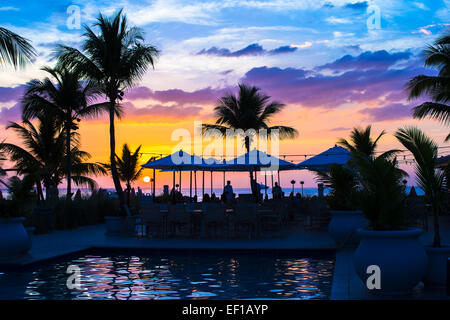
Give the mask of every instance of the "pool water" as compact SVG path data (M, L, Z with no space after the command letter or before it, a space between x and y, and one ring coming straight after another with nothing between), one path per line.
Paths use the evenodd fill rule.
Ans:
M216 251L198 253L188 253L160 252L149 254L100 253L96 252L84 254L37 266L33 270L0 272L0 299L62 299L66 300L93 299L142 300L147 299L329 299L334 263L334 256L328 254L310 255L301 254L232 252ZM66 273L70 264L79 267L80 275L80 288L67 289L68 278L74 273ZM69 280L69 285L74 283L73 278Z

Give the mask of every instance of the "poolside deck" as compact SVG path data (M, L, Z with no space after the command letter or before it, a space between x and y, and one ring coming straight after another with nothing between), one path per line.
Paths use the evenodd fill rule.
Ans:
M270 239L240 240L173 239L154 239L112 236L105 236L105 225L97 225L95 226L82 227L74 230L58 231L42 235L35 235L33 239L33 246L28 255L16 260L11 260L6 263L11 267L16 268L25 267L31 264L92 248L107 248L172 249L218 249L241 250L245 249L270 250L336 250L336 258L331 298L336 300L349 299L381 299L369 294L353 269L353 248L337 249L333 241L325 231L300 230L283 238ZM419 286L413 295L398 297L402 299L450 299L445 293L445 289L437 290L430 290ZM441 226L443 243L450 244L450 217L446 217ZM427 244L431 243L432 233L430 229L421 236L422 243Z

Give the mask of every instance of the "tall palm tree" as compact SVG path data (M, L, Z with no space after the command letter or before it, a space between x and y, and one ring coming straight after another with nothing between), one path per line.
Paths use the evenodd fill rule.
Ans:
M35 58L36 54L35 50L29 42L24 38L9 30L5 28L0 27L0 64L3 63L10 65L17 69L18 68L23 68L27 64L31 62Z
M66 142L67 192L67 199L71 200L71 162L72 156L70 152L72 147L72 140L73 138L72 131L77 131L80 118L93 117L97 116L100 112L106 110L107 104L103 103L92 103L100 92L99 88L93 81L81 81L81 73L74 70L70 70L64 67L56 68L51 68L45 67L41 69L45 71L54 79L55 83L48 76L42 81L37 79L30 81L27 85L24 96L22 100L22 112L24 119L30 119L38 117L46 113L53 113L57 121L65 131Z
M440 247L439 216L443 211L443 207L446 196L445 183L445 172L441 170L436 170L436 162L438 158L438 145L423 132L419 129L415 127L400 128L395 134L395 137L412 153L415 159L415 168L417 181L419 185L425 193L425 197L433 212L434 220L434 236L433 247Z
M256 131L263 129L267 129L267 137L270 137L271 132L278 131L280 139L293 138L298 135L297 130L291 127L285 126L268 126L272 117L283 109L285 105L276 101L269 102L270 96L261 93L259 88L241 83L239 85L239 91L237 95L231 94L226 95L220 98L217 105L214 110L216 118L215 124L204 124L202 129L205 136L217 130L225 136L227 129L231 129L236 130L241 129L245 132L252 129ZM251 140L253 137L246 135L243 142L247 152L250 151ZM253 172L249 171L252 190L254 192L254 185Z
M386 133L384 130L374 139L371 136L371 124L364 129L356 127L353 129L350 135L350 141L343 138L339 139L337 143L344 148L353 153L358 152L370 157L374 157L376 151L377 145L381 137Z
M120 200L121 207L125 207L125 201L116 164L114 118L122 113L122 109L119 101L123 100L124 91L134 85L145 73L149 66L154 66L155 59L160 55L158 49L154 46L143 44L143 33L139 28L133 27L129 28L126 17L121 10L112 17L104 17L101 13L94 26L100 28L100 34L95 33L91 28L85 26L84 40L82 51L66 46L59 46L57 54L59 58L58 64L79 70L85 77L99 84L102 92L109 101L110 143L110 154L111 172L116 191Z
M143 168L139 166L140 153L141 145L135 151L131 151L128 145L125 143L122 148L122 153L121 157L116 156L117 165L117 169L119 174L120 180L126 183L126 192L127 198L126 198L128 207L130 205L130 201L131 183L139 179L142 173ZM102 165L110 170L111 166L109 163Z
M414 99L423 96L431 97L431 101L423 103L415 107L413 115L416 118L421 119L426 117L437 120L447 125L450 123L450 105L448 104L450 100L450 31L447 31L444 35L440 37L424 51L425 57L424 65L438 70L437 76L433 76L419 75L410 80L407 86L409 93L409 99ZM450 133L446 139L447 141L450 137Z
M23 147L16 145L4 142L0 144L0 149L8 154L11 161L15 162L15 168L18 174L33 176L37 189L40 200L44 200L41 184L47 189L47 198L50 192L57 190L57 187L65 176L67 171L65 158L65 131L60 129L51 113L37 117L39 121L37 127L28 120L24 120L23 124L11 122L7 128L15 131L22 142ZM106 174L105 170L100 164L84 162L90 158L89 154L80 150L75 143L70 152L72 160L71 164L74 174L70 177L75 184L87 186L92 188L96 187L96 182L87 175Z

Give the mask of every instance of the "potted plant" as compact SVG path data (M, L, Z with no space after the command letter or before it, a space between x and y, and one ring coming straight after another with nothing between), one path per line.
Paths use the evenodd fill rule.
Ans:
M406 173L398 168L396 160L392 156L396 153L392 151L373 158L360 153L352 153L352 160L356 167L361 188L359 195L360 206L369 222L369 226L359 230L361 240L354 254L354 268L365 285L369 277L370 266L378 266L380 273L380 281L381 287L371 290L372 293L386 295L407 294L421 281L426 271L428 260L424 249L418 239L423 230L416 228L407 228L405 221L405 190L402 181Z
M318 172L317 180L324 184L329 190L327 197L328 204L331 210L330 211L332 217L328 227L328 232L335 242L337 246L356 246L359 242L359 238L357 230L368 224L362 211L357 209L355 200L358 190L358 182L355 173L350 167L336 164L332 164L328 172L322 171Z
M446 278L446 270L447 260L450 256L450 246L442 246L439 228L439 216L443 211L447 195L445 188L445 171L436 168L438 156L438 148L437 144L418 128L412 127L408 127L403 129L399 129L395 135L400 142L412 153L415 159L415 169L418 186L425 192L425 200L430 207L433 214L433 221L434 239L432 245L425 247L429 260L429 264L427 273L425 277L425 284L433 286L445 286Z
M31 191L34 183L27 175L22 180L17 177L11 177L8 182L8 192L12 199L0 199L0 260L8 260L17 258L27 253L31 246L31 240L23 224L25 217L26 204L32 200L33 196Z

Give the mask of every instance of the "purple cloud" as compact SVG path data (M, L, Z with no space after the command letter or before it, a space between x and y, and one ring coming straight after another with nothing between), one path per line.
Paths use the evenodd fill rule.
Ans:
M362 114L369 116L370 121L378 122L379 121L384 121L397 120L405 118L410 118L412 115L412 106L399 103L393 103L388 105L380 107L368 108L363 109L359 111Z
M22 98L24 92L25 86L23 85L18 85L20 86L12 87L0 87L0 102L3 102L16 101Z
M393 53L391 54L384 50L374 52L368 51L362 53L358 56L347 55L331 63L326 64L318 67L318 70L328 69L333 70L348 70L357 69L361 70L374 69L384 69L388 68L398 62L404 60L408 60L413 55L409 51Z
M224 89L214 89L209 87L191 92L189 92L179 89L173 89L158 91L153 91L146 87L138 87L134 88L125 94L125 98L128 100L147 99L154 99L159 101L162 103L173 102L181 105L194 103L199 104L211 104L216 102L218 98L224 94L226 90Z
M356 62L356 68L339 74L324 75L319 72L309 70L290 68L283 69L275 67L262 67L254 68L247 72L241 81L258 86L274 98L286 103L299 103L306 107L316 107L335 108L346 103L358 103L388 97L395 98L395 101L406 99L407 95L405 88L406 83L414 76L421 74L432 74L430 70L420 67L415 67L412 63L400 69L389 69L394 60L402 59L410 54L408 53L398 55L373 53L374 57L367 54L364 58L367 62L368 68ZM378 60L382 56L386 57L388 61L383 63Z
M281 46L272 50L265 50L262 46L257 43L253 43L255 44L251 44L244 48L233 52L226 48L222 48L212 47L208 49L203 49L196 54L199 55L212 55L226 57L254 56L257 55L269 54L272 55L288 53L296 51L297 49L296 47L286 46Z
M140 116L154 116L158 117L183 118L194 116L198 116L204 108L194 106L184 107L180 105L168 106L164 106L159 104L155 105L149 105L145 107L137 108L133 104L129 102L125 102L124 106L126 109L127 114L131 115Z
M10 122L16 122L21 121L22 115L21 107L20 103L16 103L16 104L9 108L5 107L1 108L0 111L0 124L6 125Z

